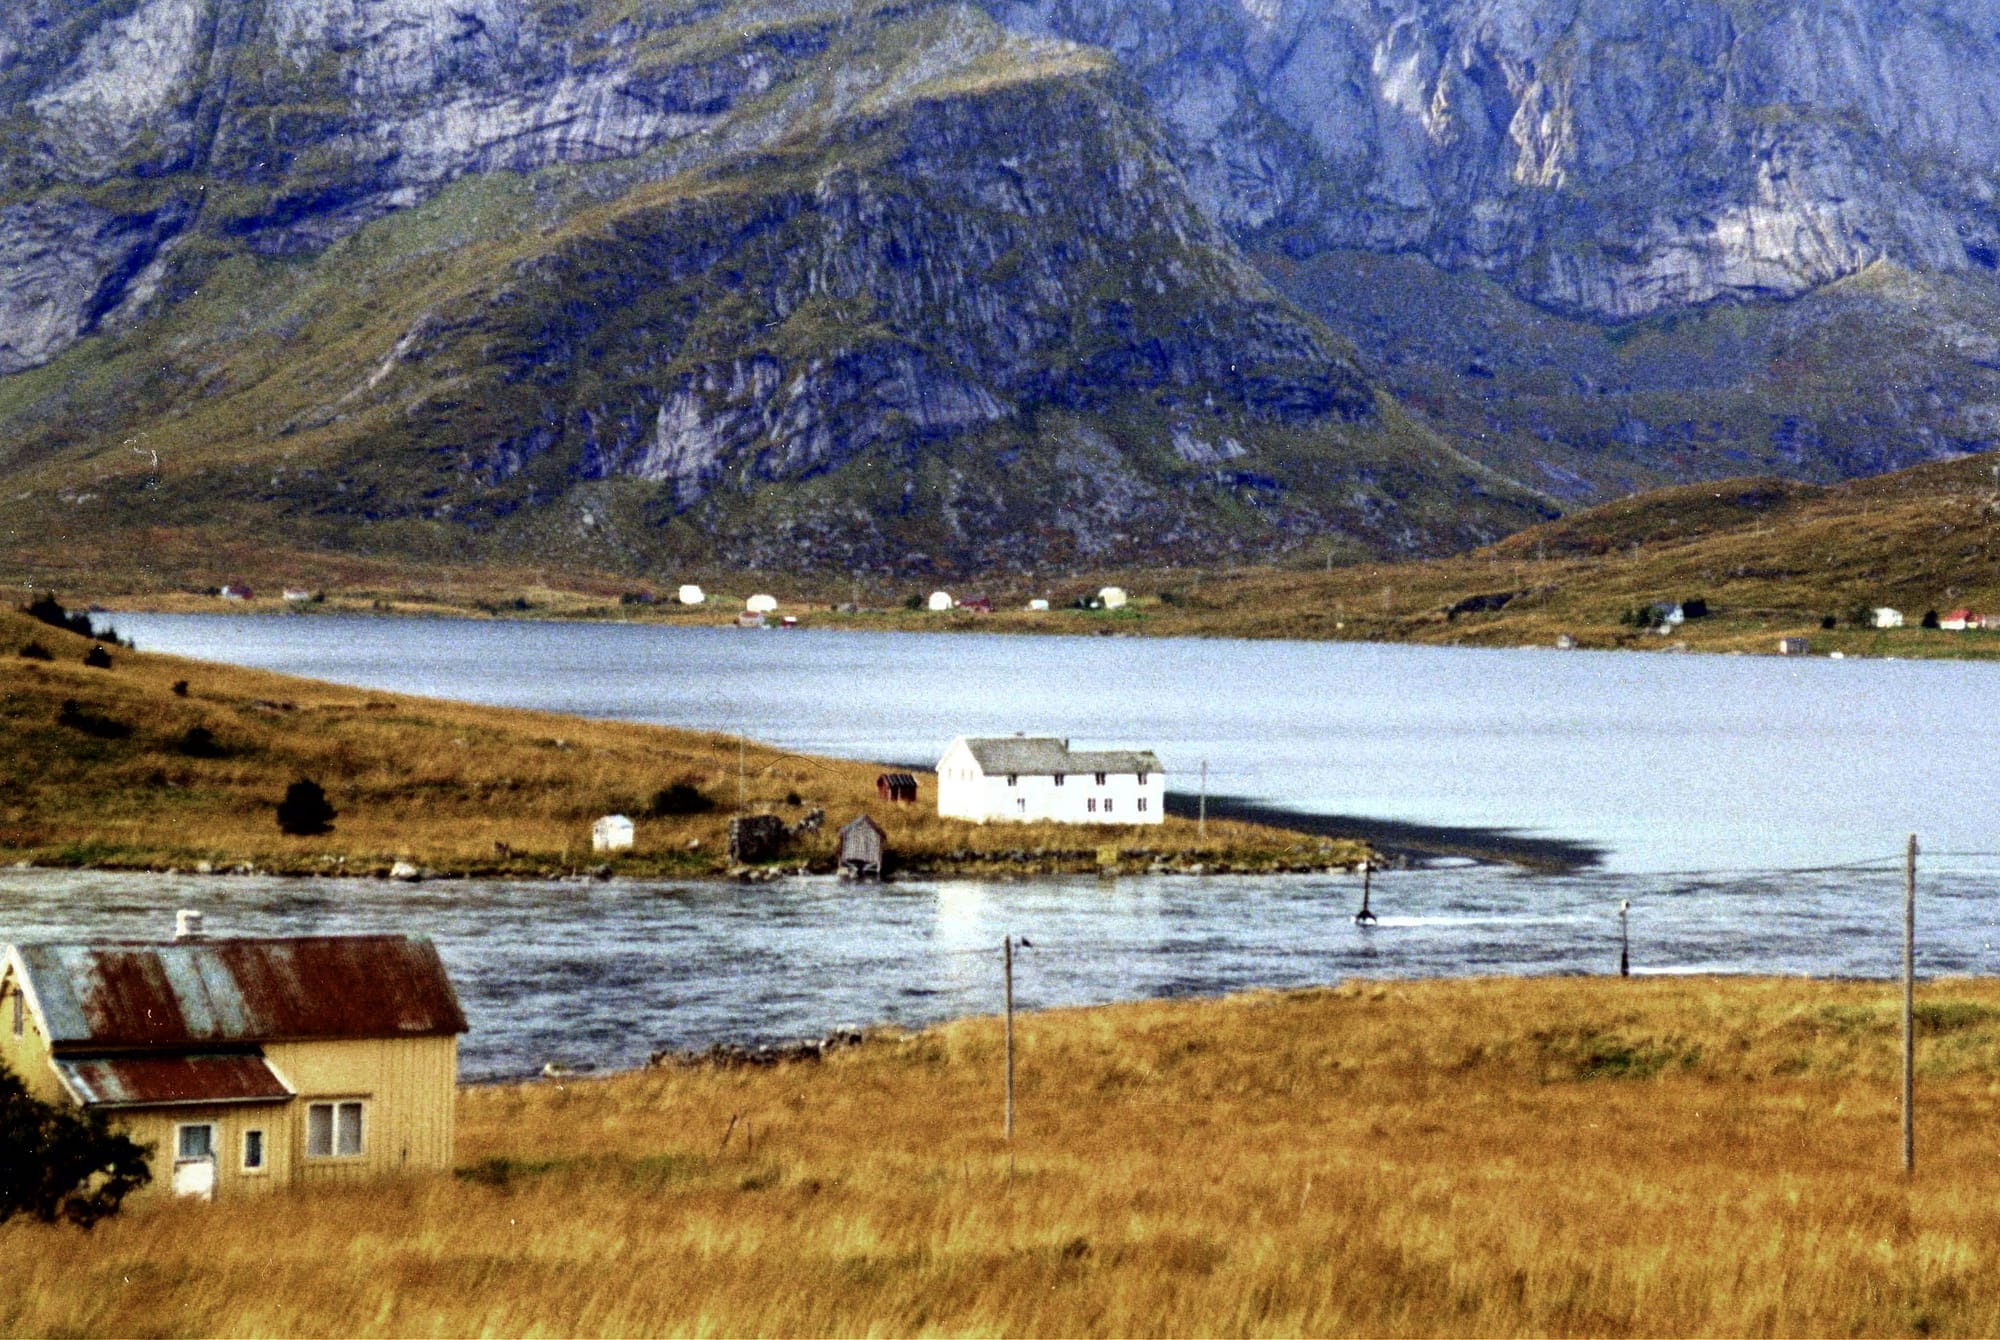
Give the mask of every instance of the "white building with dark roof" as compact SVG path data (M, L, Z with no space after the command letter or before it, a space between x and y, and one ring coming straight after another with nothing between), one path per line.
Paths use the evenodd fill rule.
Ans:
M939 816L975 821L1052 822L1091 824L1158 824L1164 817L1164 787L1161 763L1150 750L1072 750L1068 740L1046 737L958 737L937 764Z

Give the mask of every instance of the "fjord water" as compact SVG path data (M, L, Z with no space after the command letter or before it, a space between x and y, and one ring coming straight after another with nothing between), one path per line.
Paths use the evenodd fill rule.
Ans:
M1977 727L2000 668L1970 664L1491 651L1299 643L911 635L367 618L119 615L140 646L396 691L732 731L808 752L927 763L956 734L1025 731L1156 747L1177 791L1193 791L1204 758L1212 791L1318 813L1528 831L1599 848L1602 864L1560 876L1456 861L1375 875L1376 927L1353 926L1360 881L1351 876L920 881L862 890L812 878L753 888L649 882L385 882L0 871L0 939L161 936L176 906L201 905L224 935L418 929L435 936L473 1019L462 1066L468 1079L526 1073L549 1061L630 1066L656 1048L811 1036L835 1027L921 1023L999 1008L999 939L1026 935L1018 991L1026 1007L1402 976L1616 971L1620 901L1630 899L1633 971L1798 973L1890 977L1900 965L1902 840L1924 835L1919 954L1926 975L2000 972L2000 858L1984 856L2000 788Z
M1023 732L1153 747L1166 763L1169 789L1193 793L1205 759L1210 791L1322 814L1534 832L1601 847L1607 868L1630 871L1817 864L1893 851L1911 831L1937 849L2000 847L1985 836L2000 806L2000 770L1976 741L2000 679L2000 664L1489 650L1305 642L901 634L424 619L119 615L116 623L143 647L413 694L735 732L807 753L930 765L955 735Z

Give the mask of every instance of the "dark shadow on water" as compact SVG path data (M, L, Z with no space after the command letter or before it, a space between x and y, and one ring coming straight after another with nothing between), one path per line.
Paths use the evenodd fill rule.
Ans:
M1365 817L1304 812L1237 797L1209 795L1205 810L1211 818L1241 820L1318 836L1359 838L1381 853L1416 864L1443 858L1461 858L1496 864L1510 864L1546 873L1575 873L1601 865L1605 850L1590 844L1562 838L1532 836L1509 829L1444 826ZM1165 800L1167 813L1184 818L1196 818L1201 805L1198 796L1170 791Z

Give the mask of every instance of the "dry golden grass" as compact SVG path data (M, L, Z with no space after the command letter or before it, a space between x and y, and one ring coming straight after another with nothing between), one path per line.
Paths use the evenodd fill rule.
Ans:
M600 1080L467 1090L460 1109L460 1175L241 1203L138 1209L88 1235L18 1223L1 1228L0 1332L11 1334L1990 1334L2000 1331L2000 1174L1992 1116L2000 1081L2000 982L1937 982L1921 992L1919 1172L1899 1173L1894 986L1744 979L1544 979L1351 985L1326 991L1048 1013L1019 1020L1020 1120L1012 1163L1000 1135L1000 1026L984 1018L765 1071L666 1070Z
M397 859L445 871L546 875L593 865L588 829L597 816L617 811L640 817L637 848L613 862L621 873L715 873L726 865L726 830L742 785L747 808L797 820L815 805L826 810L827 828L785 852L788 863L830 869L837 853L836 826L865 811L884 824L893 858L915 863L952 854L1050 848L1071 851L1068 865L1090 865L1099 844L1161 852L1206 852L1241 865L1351 863L1365 849L1246 824L1211 822L1204 840L1189 821L1089 831L1053 824L980 826L936 817L933 780L925 777L920 805L894 808L878 802L874 765L793 754L719 735L410 698L201 662L113 649L109 671L81 664L90 642L0 610L0 858L160 869L247 864L275 872L383 872ZM322 784L338 813L332 834L287 838L276 826L275 807L289 784L304 776ZM702 815L642 818L653 794L677 782L694 786L717 804ZM126 738L104 738L57 719L69 699L89 716L131 729ZM227 752L222 758L192 757L180 745L196 726L208 730ZM52 661L22 659L29 642L49 650ZM977 860L953 866L976 873Z

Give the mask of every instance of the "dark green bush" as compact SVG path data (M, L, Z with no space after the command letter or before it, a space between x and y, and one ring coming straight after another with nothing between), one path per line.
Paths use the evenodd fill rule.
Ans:
M57 724L97 738L109 740L125 739L133 734L134 726L96 712L79 704L76 699L64 699L56 718Z
M331 831L337 814L318 783L310 779L301 779L290 785L284 798L277 806L276 813L278 825L284 833L295 836L317 836Z
M126 1196L151 1181L147 1147L109 1129L103 1114L46 1104L31 1096L20 1078L0 1064L0 1222L25 1213L47 1224L63 1220L87 1229L117 1211Z
M715 809L715 802L695 787L685 782L678 782L654 792L645 808L645 816L655 818L706 813Z

